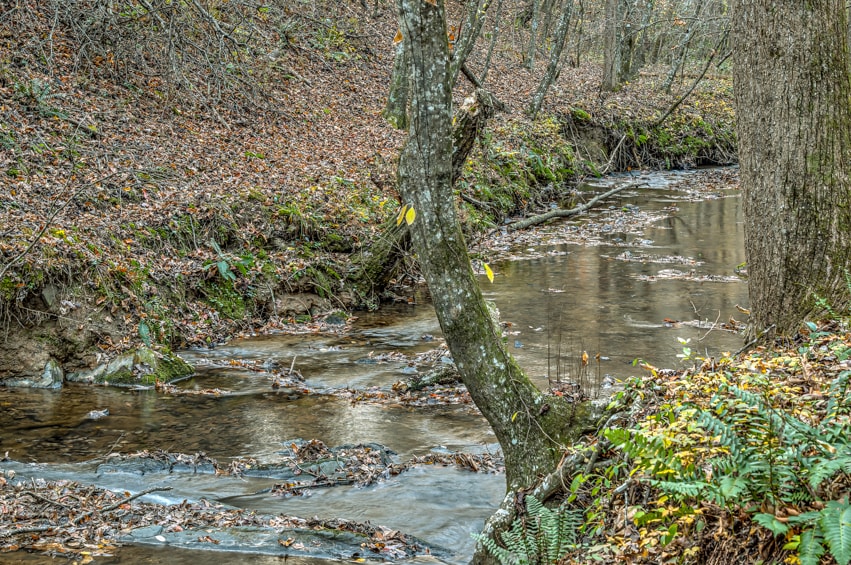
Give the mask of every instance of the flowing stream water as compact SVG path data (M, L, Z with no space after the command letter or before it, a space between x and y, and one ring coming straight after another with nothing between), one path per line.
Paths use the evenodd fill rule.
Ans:
M332 396L290 396L271 389L269 376L229 363L257 361L286 369L293 361L312 387L388 387L409 374L406 362L373 363L368 361L380 353L430 351L436 344L427 337L441 335L431 306L425 301L362 314L346 335L273 335L237 340L216 349L183 352L184 357L199 368L196 376L178 385L185 388L222 388L230 393L218 396L168 396L156 392L68 384L60 390L0 389L0 453L7 451L18 474L86 481L112 489L136 491L160 484L175 487L170 493L150 495L147 500L172 503L203 498L265 513L365 520L404 531L444 550L443 562L467 562L474 546L471 538L502 499L505 477L434 466L418 467L367 488L341 487L313 490L311 496L286 498L265 493L274 480L212 476L99 474L91 460L114 451L130 453L144 449L206 454L221 461L242 456L272 461L291 438L319 439L329 446L367 442L382 443L404 458L437 450L477 452L496 450L494 437L484 419L468 405L411 407L358 404ZM480 278L486 297L495 302L507 327L509 347L532 378L542 386L554 377L580 379L591 394L604 394L627 376L647 374L632 364L638 358L657 366L678 366L684 339L696 354L739 349L741 335L709 326L741 316L735 306L747 304L746 285L734 276L734 269L744 261L741 208L736 193L718 191L699 202L668 187L688 180L690 173L655 173L644 178L650 185L621 195L613 203L621 214L594 212L576 221L551 224L518 246L497 252L508 258L490 263L496 273L493 285ZM98 563L195 563L197 555L185 549L135 546ZM222 563L273 563L279 558L220 552L214 559ZM85 418L90 411L108 409L110 415L97 421ZM603 190L618 178L598 182L592 189ZM584 350L592 360L586 367L579 359ZM583 225L600 224L586 237ZM35 557L20 556L20 562L38 562Z

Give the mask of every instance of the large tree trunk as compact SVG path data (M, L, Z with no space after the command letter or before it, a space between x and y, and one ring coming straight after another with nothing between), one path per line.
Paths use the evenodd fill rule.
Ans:
M560 457L560 445L569 430L569 407L557 397L545 397L526 377L503 345L502 337L483 298L472 269L456 212L451 184L452 163L450 70L443 1L402 0L401 31L410 43L411 114L409 136L400 156L399 185L404 201L413 207L417 215L411 227L412 242L431 292L439 322L460 374L474 401L493 428L505 455L508 486L513 489L534 482L538 475L554 469Z
M838 310L849 303L845 277L851 258L851 120L851 89L845 7L842 0L735 0L732 7L734 54L734 84L745 223L745 240L751 307L750 336L765 338L794 334L803 320L817 313L816 295Z

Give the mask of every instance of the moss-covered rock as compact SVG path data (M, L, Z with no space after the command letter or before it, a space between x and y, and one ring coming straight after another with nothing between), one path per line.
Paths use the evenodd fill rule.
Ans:
M192 374L195 370L177 355L169 352L159 352L143 346L136 350L120 355L108 363L100 365L88 371L77 372L69 374L67 379L72 381L115 385L117 386L152 385L158 381L167 383Z

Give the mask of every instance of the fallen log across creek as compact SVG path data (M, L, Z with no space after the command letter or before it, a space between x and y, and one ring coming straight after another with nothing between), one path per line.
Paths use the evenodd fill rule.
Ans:
M557 209L541 214L533 216L511 223L506 226L506 230L510 232L528 228L558 218L566 218L574 216L593 208L597 203L624 190L636 188L646 183L628 183L614 188L593 198L586 203L567 210L561 209Z

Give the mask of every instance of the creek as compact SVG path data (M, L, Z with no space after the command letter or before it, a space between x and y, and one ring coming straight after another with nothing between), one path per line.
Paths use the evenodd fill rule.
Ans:
M161 449L189 454L201 452L220 461L249 457L274 462L285 443L294 438L318 439L330 446L371 442L383 444L404 458L433 451L496 452L495 438L483 418L468 405L429 405L421 407L359 403L333 396L288 394L271 389L269 373L245 368L252 363L286 371L293 363L313 389L387 388L413 371L405 360L373 362L383 354L428 352L434 348L441 334L430 304L420 296L418 304L389 306L376 313L359 313L350 331L340 335L268 335L236 340L217 349L185 351L181 355L198 369L194 377L177 384L184 390L220 388L228 392L218 395L165 395L155 391L68 385L60 390L0 389L0 454L6 451L12 461L0 465L23 476L71 479L121 491L137 491L157 485L170 485L174 490L147 496L148 501L172 503L203 498L263 513L370 521L409 533L438 549L441 562L466 563L473 551L472 537L503 498L504 476L425 464L367 487L346 486L312 489L309 496L283 497L264 492L276 481L270 479L208 475L102 473L93 461L110 453ZM578 380L590 396L608 395L621 379L647 373L632 364L636 358L659 367L678 367L685 339L695 355L737 350L742 336L715 326L741 316L735 305L747 306L747 286L733 272L744 261L741 207L736 193L701 185L699 195L687 188L694 172L667 172L641 177L649 186L619 194L611 204L574 221L553 223L486 253L496 274L493 284L479 278L486 297L495 302L506 325L509 347L532 378L543 388L556 377ZM195 563L198 554L184 548L137 545L120 549L114 558L98 558L98 563ZM218 552L215 559L223 563L278 563L278 556L247 557L244 552L266 551L246 544L233 546L237 553ZM588 187L600 192L624 178L609 177ZM90 411L109 409L109 416L95 420L86 418ZM34 556L21 556L21 562L38 562ZM582 363L582 351L588 352L590 363ZM328 562L303 558L305 564Z

